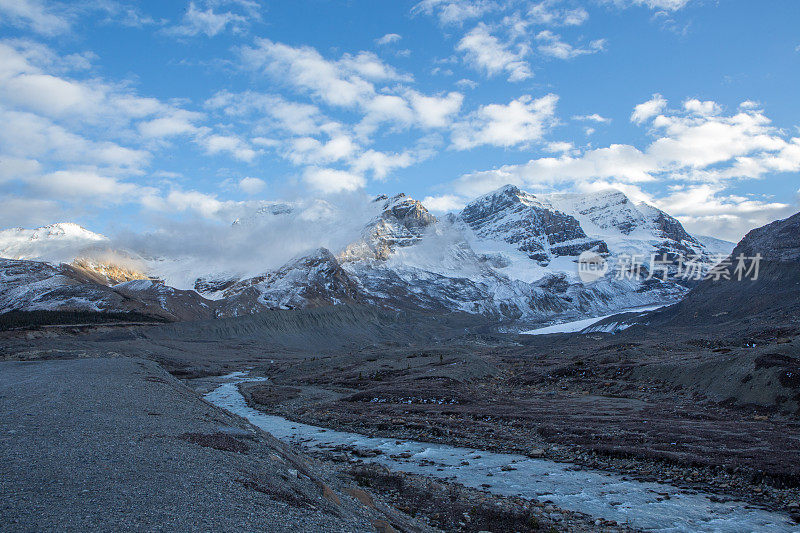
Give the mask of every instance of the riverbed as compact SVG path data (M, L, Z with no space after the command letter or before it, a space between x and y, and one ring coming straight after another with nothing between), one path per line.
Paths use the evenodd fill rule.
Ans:
M288 443L324 450L343 448L360 450L364 461L380 463L392 470L434 477L489 491L495 494L550 501L558 507L652 531L667 532L728 532L755 531L800 532L800 527L785 515L753 507L742 501L727 500L708 494L680 489L670 485L632 480L616 475L582 469L568 463L445 445L367 436L298 423L278 416L264 414L248 406L238 387L240 383L267 379L236 372L220 378L221 385L205 395L205 399L218 406L245 418L261 429Z

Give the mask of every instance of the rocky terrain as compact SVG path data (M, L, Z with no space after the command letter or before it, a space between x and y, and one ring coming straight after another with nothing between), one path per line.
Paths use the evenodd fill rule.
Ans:
M325 249L247 284L243 279L219 290L260 300L262 294L285 298L283 308L256 313L229 311L230 317L218 316L218 306L236 299L196 300L214 310L213 318L147 325L87 324L13 329L0 333L0 357L16 372L28 367L12 361L36 361L45 366L112 357L141 357L149 375L156 375L156 364L200 392L209 391L220 375L243 370L270 380L242 384L241 390L249 405L263 412L322 427L393 439L446 444L557 461L579 471L606 472L674 487L659 498L682 491L709 493L719 502L735 500L800 521L800 365L800 326L796 310L800 304L800 247L797 215L748 233L731 256L762 254L758 279L707 279L689 288L680 303L649 312L612 317L577 333L527 335L505 330L484 314L378 305L366 295L360 269L384 272L429 237L387 240L349 262ZM308 478L324 479L344 503L343 492L367 507L351 516L363 516L369 529L377 519L397 530L480 531L493 521L520 530L605 530L625 527L562 510L545 501L505 499L443 480L431 480L367 465L362 450L314 451L316 463ZM25 269L33 262L6 260L8 285L26 299L24 276L40 275L39 282L65 292L83 274L68 265L38 264L33 274ZM133 280L109 287L94 281L102 298L126 298L160 306L171 303L169 288L156 282ZM180 418L174 434L187 436L186 445L240 447L206 428L196 429ZM18 509L31 499L22 488L13 489L22 498L11 505L16 521L32 520ZM427 220L414 215L414 203L404 202L409 234ZM657 215L652 226L678 237L676 225ZM633 229L626 238L604 240L611 256L622 241L633 247ZM591 210L575 210L581 228L590 226ZM542 240L549 267L562 259ZM632 217L614 219L623 235ZM309 498L320 498L313 484L302 492ZM342 482L369 495L335 488ZM304 305L310 301L325 302L335 298L338 305ZM399 278L410 263L392 269ZM378 257L387 248L394 250L385 260ZM682 236L681 246L697 246ZM324 515L328 507L312 504Z
M407 531L425 531L429 528L383 505L366 505L351 494L354 489L324 470L293 453L281 443L238 418L210 405L152 362L130 358L96 358L27 363L3 362L0 374L0 401L4 414L0 427L3 459L0 463L0 513L4 529L20 531L154 530L192 531L207 530L394 531L393 525Z
M85 311L135 313L170 320L195 320L217 316L212 303L193 291L182 291L148 279L136 279L112 285L107 284L107 276L80 266L62 263L54 265L44 262L4 259L0 259L0 313L15 311Z

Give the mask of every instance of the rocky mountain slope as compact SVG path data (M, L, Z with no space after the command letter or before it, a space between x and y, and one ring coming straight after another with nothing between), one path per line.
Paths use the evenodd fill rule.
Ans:
M359 230L348 233L336 225L333 206L319 201L306 205L273 202L233 222L231 233L255 226L289 228L301 222L318 233L342 232L337 245L302 252L278 268L263 269L257 276L220 271L201 261L180 268L190 273L179 280L170 276L170 257L151 257L128 250L115 250L116 257L137 258L137 269L102 260L98 245L111 249L110 240L71 224L59 224L36 230L8 230L0 233L0 256L21 259L38 258L52 263L29 263L30 281L18 276L13 291L9 283L0 288L0 310L81 308L109 310L139 306L182 320L212 316L239 316L271 309L288 309L349 303L430 312L468 312L503 322L539 323L576 317L601 315L627 308L676 301L686 292L686 281L678 277L674 262L676 254L692 255L707 270L715 259L699 240L689 235L677 220L652 206L634 203L618 191L589 194L534 195L507 185L468 204L460 213L436 218L420 202L401 194L389 198L381 195L359 209L367 215ZM608 273L594 282L584 282L577 275L576 257L584 252L596 253L608 262ZM667 276L649 276L647 264L653 254L669 255L670 269ZM640 276L619 276L626 256L637 256L644 265ZM65 280L63 262L72 261L71 272L81 272L86 281ZM131 281L148 277L176 284L176 289L154 281ZM55 259L51 251L58 249L62 259ZM16 291L29 284L23 297ZM63 297L68 286L75 296Z
M576 256L585 251L592 250L602 253L608 253L608 247L604 241L587 237L578 220L571 215L554 207L545 199L540 199L513 186L509 185L473 201L462 210L459 217L479 238L487 240L500 240L510 244L533 260L545 266L555 257L564 256Z
M741 254L752 257L759 253L766 261L792 264L800 262L800 212L786 219L777 221L749 232L733 251L731 255L734 259Z
M183 291L149 280L135 280L112 286L105 284L99 276L67 264L52 265L44 262L19 260L0 259L0 313L17 310L31 311L44 310L81 310L107 312L132 312L170 320L192 320L215 317L216 313L212 303L193 291Z
M696 287L678 304L645 318L648 323L665 327L679 327L690 324L699 329L710 328L723 330L730 329L741 334L751 328L757 329L780 324L789 327L800 328L796 310L800 304L800 213L793 216L750 231L737 245L728 259L723 262L729 275L705 280ZM745 271L740 280L735 270L739 262L739 256L744 258ZM761 256L756 270L751 258Z

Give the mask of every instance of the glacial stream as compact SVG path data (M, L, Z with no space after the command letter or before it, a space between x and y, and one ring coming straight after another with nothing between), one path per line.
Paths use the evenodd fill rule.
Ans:
M788 516L751 507L740 501L713 501L708 494L682 490L670 485L629 480L615 475L575 469L573 465L511 454L496 453L445 445L366 436L297 423L278 416L266 415L248 406L237 388L240 383L267 380L237 372L221 377L223 384L205 395L205 399L217 406L243 417L256 426L286 442L311 448L330 449L342 445L364 450L381 450L381 454L364 460L382 464L393 470L451 480L473 488L482 488L496 494L551 501L559 507L653 531L670 532L736 532L749 531L800 532L800 526L794 524ZM406 458L392 459L401 454Z

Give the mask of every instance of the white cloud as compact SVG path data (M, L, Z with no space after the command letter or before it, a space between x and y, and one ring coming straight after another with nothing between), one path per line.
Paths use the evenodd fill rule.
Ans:
M329 194L347 191L354 191L363 188L366 182L363 176L347 171L325 168L310 167L303 174L303 181L316 190L325 194Z
M790 147L770 124L769 118L758 112L741 112L731 116L702 116L662 115L654 119L653 127L663 135L650 145L647 153L654 158L658 166L671 169L678 168L704 169L718 163L734 160L738 165L734 165L728 170L735 174L737 170L743 171L740 177L758 177L752 175L748 176L745 168L741 166L743 157L756 153L776 152ZM702 179L705 174L697 172L694 179ZM721 175L718 169L711 172L714 177Z
M242 27L248 23L248 18L243 15L228 11L222 12L214 12L213 7L204 10L198 7L196 3L192 1L189 4L186 12L183 17L181 24L167 29L166 33L177 36L196 36L200 34L204 34L208 37L213 37L226 30L229 26L235 31L240 31Z
M510 43L504 43L492 34L485 24L481 23L464 36L456 46L456 50L463 53L467 62L477 69L483 71L489 76L493 76L503 72L508 73L508 80L513 82L525 80L533 76L530 67L524 59L529 50L524 44L517 45L515 50L511 49Z
M524 95L506 105L494 104L483 106L468 116L466 120L455 125L452 137L452 147L459 150L469 149L482 145L491 145L503 147L510 147L519 145L527 146L532 142L541 140L546 130L555 120L555 107L558 100L557 95L550 94L534 100L530 95Z
M4 155L0 155L0 183L17 179L22 179L40 172L41 168L41 164L34 159L29 159L22 157L15 157Z
M800 172L800 137L788 139L781 131L774 127L761 111L752 110L728 116L701 116L677 112L655 117L652 122L652 132L656 137L644 150L628 145L615 144L605 148L587 149L577 155L566 155L534 159L523 165L507 165L494 170L470 174L461 178L457 183L471 194L481 194L504 182L541 186L597 180L612 180L623 183L640 183L663 179L716 184L735 179L757 179L770 172Z
M66 17L53 13L41 0L0 0L0 21L19 27L29 28L35 32L43 35L50 36L67 33L70 29L70 23Z
M408 102L400 96L384 94L378 94L363 104L364 117L361 122L356 128L357 131L365 140L377 129L379 125L386 122L394 124L403 128L411 126L414 123L415 115Z
M573 143L569 142L561 141L556 142L552 142L547 144L545 148L548 152L555 153L564 153L573 151L574 147Z
M382 180L386 178L394 169L407 168L417 161L416 157L409 152L395 153L386 153L373 150L369 150L357 156L352 165L352 170L360 175L371 171L375 179Z
M531 5L528 11L526 18L532 23L550 26L577 26L585 23L589 16L586 10L582 7L574 8L562 9L558 7L559 0L545 0Z
M20 41L0 41L0 102L19 110L25 110L67 124L74 129L85 129L89 126L101 126L105 132L113 132L120 137L129 136L131 123L139 120L171 117L197 121L201 116L152 98L139 96L126 87L112 84L97 79L79 80L54 75L44 69L63 70L76 67L74 58L60 58L47 48Z
M375 40L376 44L381 45L385 45L399 42L402 38L401 35L394 33L388 33L380 38Z
M467 20L477 18L500 8L499 3L491 0L423 0L412 8L412 14L422 13L429 15L436 15L441 23L447 25L452 24L461 25Z
M254 195L259 193L264 190L266 186L266 182L258 178L252 177L244 177L239 181L238 186L243 192L249 195Z
M344 54L337 64L347 70L357 74L368 80L375 81L412 81L413 77L408 74L402 74L398 72L392 67L381 60L372 52L361 51L354 56L349 54Z
M150 191L133 183L120 181L116 178L100 174L94 171L66 170L61 170L28 179L28 183L40 194L53 199L60 199L68 197L78 198L93 201L120 203L128 202L131 198Z
M193 123L204 118L201 113L191 112L183 110L176 110L168 116L165 116L142 122L138 124L138 130L144 137L153 138L161 138L187 134L192 134L197 133L200 129Z
M466 204L464 198L454 195L443 195L439 196L428 196L423 199L422 202L425 207L431 211L441 213L458 210L462 209Z
M352 109L362 114L361 120L352 128L362 141L369 142L369 138L381 125L386 124L395 129L445 127L449 126L449 117L457 113L463 97L454 91L446 95L424 95L398 82L413 82L413 77L401 73L369 51L355 54L344 54L339 60L328 60L312 47L297 48L263 39L257 39L255 47L241 48L241 56L245 66L265 72L276 80L302 92L308 93L322 104L336 108ZM321 127L317 124L306 129L308 134L321 130L330 135L348 128L329 122ZM232 109L230 94L218 93L208 104L212 106ZM296 107L289 112L288 106L282 106L293 116L301 110ZM308 119L313 115L318 119L320 114L307 109ZM310 124L310 120L304 120L303 124Z
M306 46L297 48L261 38L256 40L256 47L242 47L241 54L245 64L251 68L265 71L282 82L307 91L329 105L351 107L370 99L375 93L374 86L357 73L336 62L326 60L316 49Z
M725 188L718 185L702 184L679 187L664 197L651 199L653 204L678 217L688 231L698 234L712 233L716 236L737 242L746 232L753 228L762 226L777 219L789 216L797 210L796 206L788 203L771 201L767 199L725 193Z
M536 40L540 42L537 48L539 52L545 55L561 59L571 59L583 55L593 54L604 50L606 42L604 39L592 40L586 48L576 47L562 40L561 36L548 30L543 30L536 35Z
M672 11L676 11L681 9L690 3L691 0L606 0L606 3L610 3L618 7L623 8L634 6L641 6L656 10Z
M304 137L296 138L290 141L284 156L295 164L313 164L330 163L350 158L359 148L358 146L352 139L345 135L338 135L323 143L316 139L311 137Z
M431 128L444 128L449 127L452 121L453 117L457 115L461 107L463 100L463 95L457 92L451 92L442 96L427 96L413 90L408 90L406 95L416 115L417 122L424 127Z
M242 120L253 119L257 124L257 129L262 133L267 130L277 128L296 135L306 135L341 128L323 114L317 106L310 104L290 101L279 95L260 93L249 91L238 93L233 93L226 91L219 91L206 102L206 107L215 110L221 110L226 116Z
M141 184L136 177L159 174L158 170L147 172L154 157L153 150L165 147L166 143L153 141L179 135L189 135L210 154L227 153L240 160L249 161L258 153L236 136L215 134L211 128L199 124L206 116L154 98L140 96L124 84L114 84L95 77L83 80L66 77L64 73L85 70L92 56L85 53L61 57L44 45L22 40L0 40L0 147L0 181L11 183L40 200L67 205L85 205L137 204L165 210L168 204L159 188Z
M667 102L660 94L654 94L651 99L643 103L636 105L630 118L632 122L639 124L659 114L666 108Z
M800 172L800 137L788 138L785 132L773 126L762 110L746 106L732 115L721 115L720 107L714 102L692 103L681 110L665 111L668 103L658 96L657 105L643 110L638 105L640 121L650 120L650 132L655 138L644 148L618 144L602 148L573 149L569 143L549 143L547 149L563 155L533 159L523 165L507 165L494 169L464 175L453 183L455 194L465 198L477 196L508 183L537 190L595 190L617 187L633 198L661 206L696 231L710 233L702 224L718 226L717 236L738 239L744 231L796 210L796 206L761 195L743 195L727 192L735 180L758 179L770 173ZM668 194L656 195L648 194L641 188L656 183L660 186L671 183Z
M154 197L149 205L145 206L158 210L194 211L207 218L213 218L221 211L235 202L222 202L212 195L207 194L197 191L191 191L171 190L164 199Z
M611 118L604 117L596 113L592 114L584 115L578 115L572 116L573 120L585 121L601 123L606 124L611 122Z
M527 58L532 54L532 45L542 55L566 60L603 51L607 45L605 39L597 39L580 46L571 44L563 40L561 36L548 29L541 30L533 35L532 28L542 25L558 26L582 24L588 16L584 9L564 10L555 8L556 1L546 1L532 6L526 17L517 12L505 17L498 23L491 26L483 21L462 37L456 47L456 51L461 52L466 63L490 76L494 76L502 72L507 73L509 81L520 81L533 77L532 69Z
M468 79L464 78L466 79L461 79L456 82L456 85L465 89L474 89L478 87L478 83L472 80Z
M721 112L721 108L716 102L710 101L701 101L697 99L689 99L684 102L684 109L689 112L703 116L709 116L718 114Z
M369 137L381 123L390 123L397 128L417 127L426 129L450 127L461 106L463 95L457 92L428 96L409 88L398 87L398 94L376 93L358 104L363 116L360 122L351 127L331 120L324 116L317 106L291 102L280 96L253 92L235 93L220 91L206 102L207 108L241 120L250 120L254 132L274 134L269 137L258 136L251 139L251 144L272 148L282 157L297 166L310 166L307 183L317 183L325 173L320 174L320 169L335 163L346 165L357 178L345 183L362 182L367 174L378 180L384 179L394 170L408 167L431 154L432 147L423 143L413 150L407 150L400 153L383 152L371 149L365 150L362 145L370 142Z
M63 220L68 219L61 207L56 201L39 198L29 198L5 195L2 202L2 209L0 209L0 227L4 228L13 227L35 227L51 223L55 220Z
M461 177L455 182L455 188L460 194L471 197L483 194L508 183L538 188L560 186L598 179L611 179L621 182L646 182L654 179L650 173L653 169L652 163L647 156L637 149L626 145L612 145L606 148L590 150L576 156L565 154L558 157L547 157L532 160L522 165L505 165L493 170L472 173Z
M7 110L0 104L0 121L4 126L0 131L0 153L5 156L33 159L50 159L62 163L106 165L117 168L126 168L130 170L138 170L149 162L151 154L147 151L128 148L109 141L93 141L70 131L46 118L31 113Z
M212 134L202 136L197 138L197 142L204 148L207 154L212 155L216 155L222 153L227 153L239 160L249 162L253 160L258 153L250 147L248 143L236 136L230 135Z

